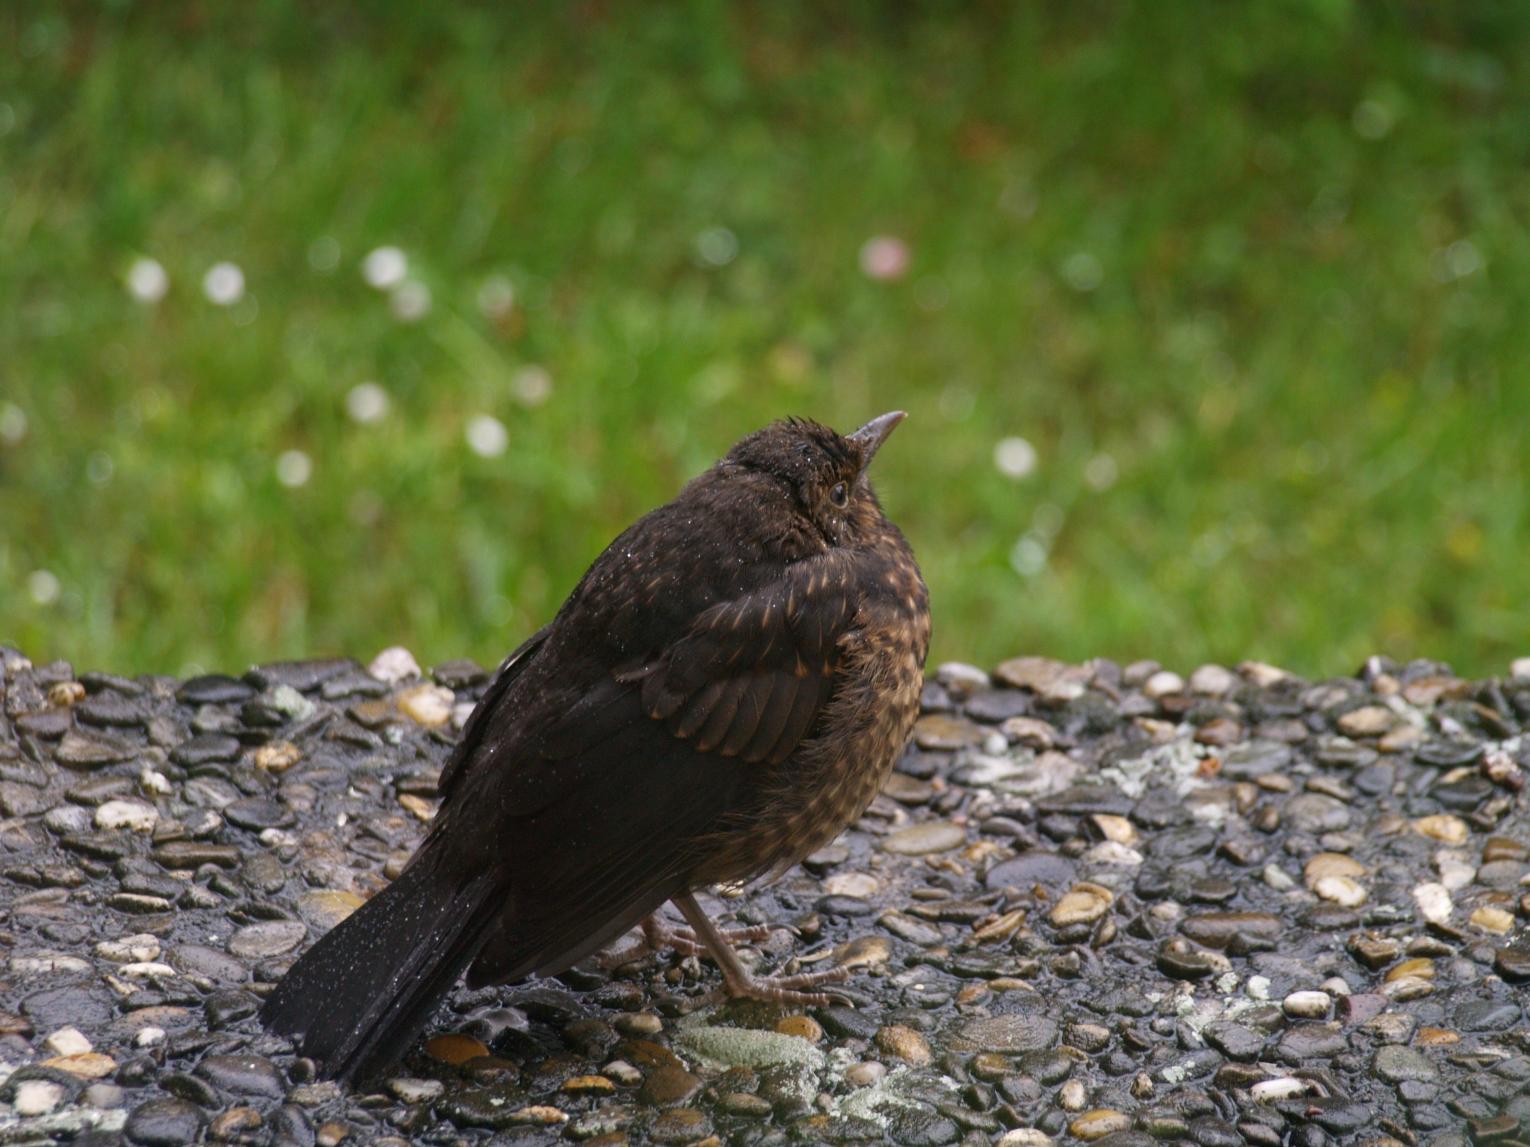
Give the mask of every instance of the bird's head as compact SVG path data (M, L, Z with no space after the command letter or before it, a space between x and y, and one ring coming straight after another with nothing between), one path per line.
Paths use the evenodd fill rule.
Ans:
M792 418L779 421L738 441L723 462L763 475L783 486L798 510L829 546L848 546L871 536L886 521L867 478L868 467L883 442L906 416L901 410L878 417L846 436L811 420Z

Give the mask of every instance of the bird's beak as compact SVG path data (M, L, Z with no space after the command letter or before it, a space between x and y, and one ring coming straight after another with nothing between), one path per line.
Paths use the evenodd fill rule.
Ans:
M848 440L859 445L863 453L862 471L866 469L883 443L891 433L907 416L904 411L893 411L873 419L862 427L848 436Z

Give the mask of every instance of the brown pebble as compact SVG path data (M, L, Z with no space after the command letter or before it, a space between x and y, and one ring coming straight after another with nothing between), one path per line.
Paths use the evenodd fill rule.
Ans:
M279 774L289 769L301 759L302 754L296 745L286 741L272 741L256 749L253 758L255 767L260 770Z
M1093 1141L1114 1133L1128 1131L1131 1127L1131 1117L1122 1112L1111 1109L1095 1109L1077 1117L1068 1126L1070 1133L1076 1137L1085 1141Z
M887 1054L917 1066L928 1064L932 1058L930 1047L924 1037L912 1029L902 1025L889 1025L880 1029L876 1034L875 1041L878 1047Z
M817 1021L806 1015L796 1014L783 1017L775 1025L774 1029L777 1033L798 1037L813 1043L820 1042L824 1037L824 1031Z
M216 1140L227 1140L242 1139L260 1128L263 1122L261 1115L253 1108L245 1106L237 1106L224 1111L213 1120L209 1127L209 1137Z
M678 1065L669 1064L660 1067L649 1073L639 1093L640 1100L651 1106L670 1107L685 1103L700 1091L703 1082L696 1076Z
M489 1050L487 1046L475 1038L458 1033L446 1033L431 1038L425 1045L426 1054L438 1061L453 1066L459 1066L476 1057L489 1055Z

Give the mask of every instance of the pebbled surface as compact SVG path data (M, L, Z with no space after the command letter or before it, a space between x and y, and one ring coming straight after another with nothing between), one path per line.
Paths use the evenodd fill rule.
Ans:
M718 973L693 959L647 954L609 971L587 964L554 981L456 993L392 1076L354 1094L324 1082L254 1021L259 1000L303 948L397 872L433 812L440 766L485 677L459 660L422 679L407 655L273 665L191 681L84 674L0 650L0 1143L156 1143L795 1142L1408 1145L1530 1142L1530 883L1530 809L1521 787L1530 759L1530 665L1495 681L1459 681L1442 665L1371 660L1356 677L1308 683L1264 665L1204 666L1185 678L1157 666L1014 659L993 670L945 665L927 687L914 745L859 823L772 887L706 902L724 920L784 925L745 956L766 968L846 964L855 1005L798 1011L706 1002Z

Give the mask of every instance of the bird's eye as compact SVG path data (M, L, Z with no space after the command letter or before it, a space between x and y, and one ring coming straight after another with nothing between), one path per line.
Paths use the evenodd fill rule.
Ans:
M842 482L835 485L830 492L830 498L834 505L842 508L846 506L848 502L848 489L846 484Z

